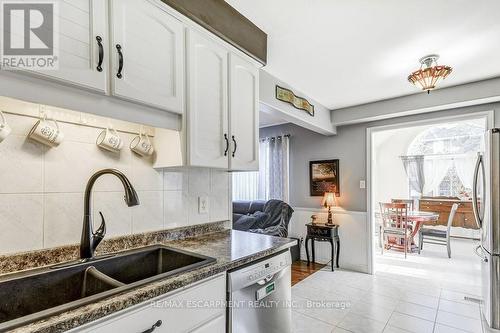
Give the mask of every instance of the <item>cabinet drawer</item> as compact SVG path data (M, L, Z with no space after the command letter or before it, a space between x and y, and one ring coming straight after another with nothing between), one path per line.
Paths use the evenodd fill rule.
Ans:
M220 333L225 332L226 322L224 314L222 314L217 317L208 321L208 322L203 324L199 327L189 332L194 333Z
M336 235L336 229L324 228L320 228L309 226L308 227L308 236L328 237L332 237L332 235Z
M154 333L166 333L187 332L193 330L196 332L211 332L208 330L201 330L201 328L210 324L213 318L225 317L225 309L224 304L226 296L226 289L225 274L204 282L200 283L169 296L165 296L152 300L130 310L125 310L109 318L104 318L100 323L88 326L82 329L73 331L73 332L106 333L112 332L129 333L140 333L152 327L159 319L163 324L155 329Z
M478 227L474 216L473 213L467 213L465 214L464 215L464 226L465 228L474 229L478 229Z
M426 221L424 224L427 226L434 226L439 225L439 221L438 220L435 220L431 221Z
M453 221L452 226L457 227L462 227L463 229L464 225L465 218L464 214L460 213L457 212L455 216Z

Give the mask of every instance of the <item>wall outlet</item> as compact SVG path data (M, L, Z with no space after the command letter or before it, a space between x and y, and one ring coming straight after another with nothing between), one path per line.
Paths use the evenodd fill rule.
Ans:
M208 214L209 208L208 196L201 196L199 197L198 198L198 213L201 214Z
M366 181L364 180L360 180L360 186L359 184L360 189L366 189Z

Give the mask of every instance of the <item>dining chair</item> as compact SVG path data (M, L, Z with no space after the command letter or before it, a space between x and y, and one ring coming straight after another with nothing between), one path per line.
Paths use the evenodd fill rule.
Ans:
M411 237L411 229L409 228L407 215L408 213L408 207L406 203L380 203L380 209L382 220L381 231L382 253L383 254L384 249L388 236L403 240L405 260L407 256L408 246L408 241Z
M419 254L423 247L423 242L427 243L447 246L448 257L451 258L450 236L450 232L453 220L460 204L456 203L452 207L449 216L446 230L441 230L430 228L426 228L422 227L419 231Z
M406 204L409 211L414 211L414 200L410 199L391 199L391 202L394 203L404 203Z

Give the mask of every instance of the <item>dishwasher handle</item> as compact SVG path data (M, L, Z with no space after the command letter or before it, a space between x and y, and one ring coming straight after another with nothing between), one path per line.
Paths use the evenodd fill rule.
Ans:
M282 270L290 270L291 262L291 256L289 251L285 251L277 255L269 257L243 268L239 268L228 272L227 276L228 280L227 287L229 292L243 289L252 286L258 286L277 279L282 275Z
M256 284L258 284L262 286L272 281L274 277L275 277L277 273L269 275L263 279L256 282Z

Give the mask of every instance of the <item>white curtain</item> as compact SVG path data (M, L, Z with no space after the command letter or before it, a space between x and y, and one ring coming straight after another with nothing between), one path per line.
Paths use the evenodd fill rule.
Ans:
M477 156L473 154L467 154L467 155L455 158L454 161L455 170L457 171L457 174L465 188L472 189L473 179L473 174Z
M268 157L269 155L269 141L266 139L261 139L259 145L259 170L258 175L259 173L258 192L258 198L264 200L269 197L268 178L269 180L269 163L270 161Z
M424 179L425 177L424 186L424 190L423 194L427 194L436 189L442 181L447 174L449 169L453 164L453 160L448 158L426 158L424 161Z
M232 176L232 196L233 200L245 200L249 201L256 200L260 199L259 194L259 172L234 172Z
M423 155L416 155L414 156L402 156L401 158L406 172L409 179L411 189L422 195L425 195L436 189L447 174L448 170L453 164L453 160L448 158L437 158L427 157Z
M279 136L264 139L261 141L260 148L260 178L259 195L265 199L279 199L288 202L289 198L288 188L289 184L289 136Z
M410 188L421 195L423 195L425 178L424 177L424 155L416 155L414 156L402 156L401 158L407 175L409 180Z
M282 200L288 203L289 197L289 137L286 135L276 137L261 139L259 146L259 172L237 172L233 173L233 200L255 200L259 199L263 200L276 199Z

